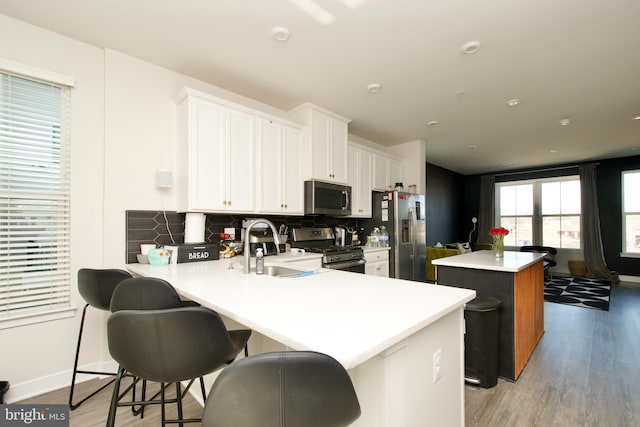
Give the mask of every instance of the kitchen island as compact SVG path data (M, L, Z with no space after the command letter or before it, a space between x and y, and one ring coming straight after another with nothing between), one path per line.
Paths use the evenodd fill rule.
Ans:
M496 259L491 251L479 251L433 260L436 270L436 284L476 290L478 296L492 296L501 300L499 327L499 376L512 381L517 380L544 331L544 279L543 262L544 254L506 251L501 259Z
M464 426L463 306L475 297L475 291L444 287L333 270L318 269L312 274L296 277L274 277L267 275L243 274L241 266L233 259L227 260L199 262L164 266L130 264L126 267L136 275L162 278L171 283L183 297L193 300L220 313L230 328L239 325L254 330L249 346L251 354L277 350L312 350L327 354L338 360L348 371L353 381L362 409L362 416L352 425L369 427L423 426L427 424L450 426ZM439 353L439 371L434 373L434 354ZM291 263L278 264L268 258L266 265L274 264L290 267Z

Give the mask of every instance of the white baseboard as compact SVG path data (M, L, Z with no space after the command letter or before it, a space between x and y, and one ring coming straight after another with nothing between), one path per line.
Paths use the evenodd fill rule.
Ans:
M634 276L620 275L619 277L620 281L635 283L640 283L640 277L636 276Z
M5 403L14 403L66 387L70 386L72 374L72 370L70 369L61 372L34 379L26 382L15 384L10 384L9 391L5 394L4 399ZM86 370L112 372L117 372L118 365L113 361L102 363L96 363L83 366L79 369ZM100 376L83 374L76 377L76 383L80 383L92 379L97 378Z

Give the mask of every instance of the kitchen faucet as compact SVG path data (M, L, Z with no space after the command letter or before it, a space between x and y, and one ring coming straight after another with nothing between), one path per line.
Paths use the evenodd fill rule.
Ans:
M273 235L274 243L276 247L277 254L280 254L278 232L272 222L263 218L259 218L254 220L246 229L245 232L244 257L243 274L250 274L250 244L249 240L250 232L255 225L260 223L268 225L272 231Z

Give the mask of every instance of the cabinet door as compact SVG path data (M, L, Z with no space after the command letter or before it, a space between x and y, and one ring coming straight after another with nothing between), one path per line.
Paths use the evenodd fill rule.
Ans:
M331 163L331 149L330 145L331 139L331 118L316 111L312 111L311 141L312 147L313 171L312 177L324 180L332 180Z
M386 191L390 189L388 181L387 157L383 156L379 154L375 153L373 157L374 157L374 165L373 190Z
M402 162L398 160L390 158L388 161L388 185L395 186L395 183L402 182ZM408 183L404 183L405 191L408 191L408 186L407 188Z
M389 262L372 262L365 265L365 274L370 275L381 277L389 277Z
M282 204L282 171L283 167L282 160L282 125L268 120L260 119L257 124L258 144L258 157L257 161L259 174L256 190L258 203L257 210L263 212L280 213Z
M347 175L347 184L352 187L352 216L358 216L361 210L360 204L361 204L359 176L358 166L359 158L358 159L359 150L348 146L347 163L348 168Z
M352 217L371 217L372 202L371 185L371 160L372 154L369 152L350 147L348 149L348 172L347 170L348 183L352 188Z
M254 152L255 148L254 139L255 132L254 125L254 116L244 112L229 109L227 115L227 142L226 146L227 152L226 158L228 167L227 176L227 210L238 212L248 212L255 210L254 193Z
M372 214L372 153L365 151L360 151L359 154L358 170L359 180L360 207L359 216L370 218Z
M304 200L303 196L304 188L302 161L302 152L303 134L300 130L283 125L282 132L282 145L284 165L281 167L282 173L282 202L286 213L304 215Z
M331 122L331 153L330 174L332 180L341 183L347 183L347 157L348 135L348 124L340 120L332 119Z
M197 99L191 101L191 110L187 119L189 123L188 150L189 149L187 170L188 182L186 190L189 195L186 210L202 211L223 209L226 205L226 191L225 187L226 179L225 144L225 108L220 105Z

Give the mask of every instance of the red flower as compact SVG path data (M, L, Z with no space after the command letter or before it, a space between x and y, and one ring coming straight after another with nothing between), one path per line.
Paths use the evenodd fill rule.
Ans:
M505 235L509 234L509 232L506 228L502 227L498 227L500 228L493 228L489 230L489 234L492 236L501 235Z

